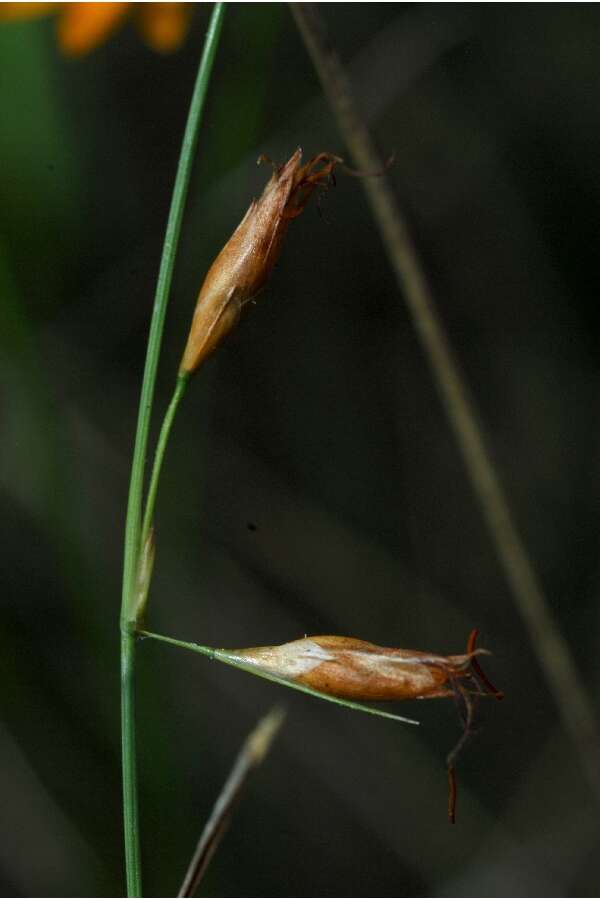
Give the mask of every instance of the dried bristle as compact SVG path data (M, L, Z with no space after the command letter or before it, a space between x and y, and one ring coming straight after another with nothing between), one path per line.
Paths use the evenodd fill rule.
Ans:
M449 765L447 770L448 780L448 817L450 824L456 824L456 809L457 791L455 771L453 766Z
M472 734L477 702L480 697L491 696L499 700L503 699L504 694L496 689L483 671L477 659L482 651L475 648L478 635L478 629L472 629L467 644L467 655L471 672L467 672L467 678L471 678L479 689L474 691L451 675L449 681L454 693L463 729L463 733L447 757L448 795L448 817L451 824L456 824L456 814L457 788L455 770L455 765L461 753Z
M294 176L294 181L285 213L286 218L294 218L301 214L312 194L317 187L328 189L332 182L333 171L336 165L344 163L341 158L326 152L322 152L311 158L308 162L298 169Z
M467 644L467 653L470 657L470 664L476 679L479 679L489 693L498 700L504 699L504 693L495 688L483 671L477 659L477 654L482 652L476 650L475 646L479 633L478 629L473 629L470 634Z

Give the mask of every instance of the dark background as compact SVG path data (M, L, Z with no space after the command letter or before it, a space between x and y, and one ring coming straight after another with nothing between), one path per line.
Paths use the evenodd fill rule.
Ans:
M341 175L320 216L315 203L291 226L280 263L256 306L192 384L175 425L157 505L157 556L148 625L171 635L218 646L274 644L312 633L348 634L386 645L459 653L474 625L494 655L486 667L508 696L504 704L484 703L481 732L460 761L458 825L447 825L445 756L460 732L452 702L407 703L396 710L422 720L418 729L354 713L283 689L176 649L146 641L140 646L139 739L145 890L148 895L174 894L206 817L246 732L275 701L286 701L289 719L266 764L254 777L202 887L206 895L596 895L599 814L513 602L358 181ZM118 895L123 892L119 738L118 617L126 493L148 324L174 172L210 6L196 5L185 46L164 58L144 47L131 23L84 59L64 59L56 48L53 19L0 25L0 309L2 614L0 624L0 795L2 799L0 883L3 894ZM323 11L383 154L397 152L390 177L411 226L440 311L475 398L492 454L547 596L591 695L598 692L598 447L598 239L600 220L600 11L596 5L359 5L326 5ZM286 5L230 5L211 85L177 263L157 389L157 422L168 400L202 275L270 173L253 165L260 152L282 162L293 150L345 152Z

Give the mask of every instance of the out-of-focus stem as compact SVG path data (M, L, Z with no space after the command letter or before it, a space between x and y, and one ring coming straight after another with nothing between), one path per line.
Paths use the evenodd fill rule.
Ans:
M524 544L518 532L506 497L487 448L470 393L436 307L409 230L386 177L364 178L362 184L399 286L405 299L466 465L467 470L515 602L556 702L565 728L577 749L590 784L600 799L600 735L592 703L578 672L571 652L552 614ZM337 121L340 132L351 153L355 167L364 172L383 172L384 165L355 102L349 79L327 32L316 3L291 3L292 12Z
M232 814L251 772L261 764L269 750L282 724L285 715L282 709L275 707L271 712L261 719L245 740L203 830L177 897L189 897L193 896L228 826Z

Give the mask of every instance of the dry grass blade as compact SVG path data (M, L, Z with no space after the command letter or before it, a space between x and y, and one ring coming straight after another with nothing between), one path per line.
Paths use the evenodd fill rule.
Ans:
M526 627L543 672L553 693L565 727L578 751L590 784L600 799L600 737L592 704L574 663L571 652L550 610L524 545L517 531L508 503L486 447L472 400L438 313L408 229L386 177L364 178L362 183L400 288L405 298L461 451L470 477L516 605ZM379 171L384 167L370 134L355 104L351 86L337 53L331 43L316 4L291 3L292 12L357 169L367 172Z
M193 896L214 853L228 826L233 810L252 771L261 764L281 726L285 715L281 708L276 707L261 720L246 739L238 755L202 833L178 894L178 897L189 897Z

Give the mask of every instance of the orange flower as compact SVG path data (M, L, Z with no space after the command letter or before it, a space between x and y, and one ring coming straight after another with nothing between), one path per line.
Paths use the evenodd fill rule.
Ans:
M298 149L283 166L276 167L259 200L253 201L238 227L210 267L199 294L187 343L180 367L180 374L191 374L236 324L242 307L263 288L280 254L282 243L290 221L301 213L316 187L326 187L330 182L335 165L342 160L328 153L320 153L301 166L302 151Z
M0 3L0 21L8 21L33 18L52 13L57 15L57 38L60 49L68 56L77 56L89 52L105 40L129 18L133 19L142 36L151 48L159 52L171 52L181 45L187 31L191 4L185 3L68 2L64 3L48 2Z

